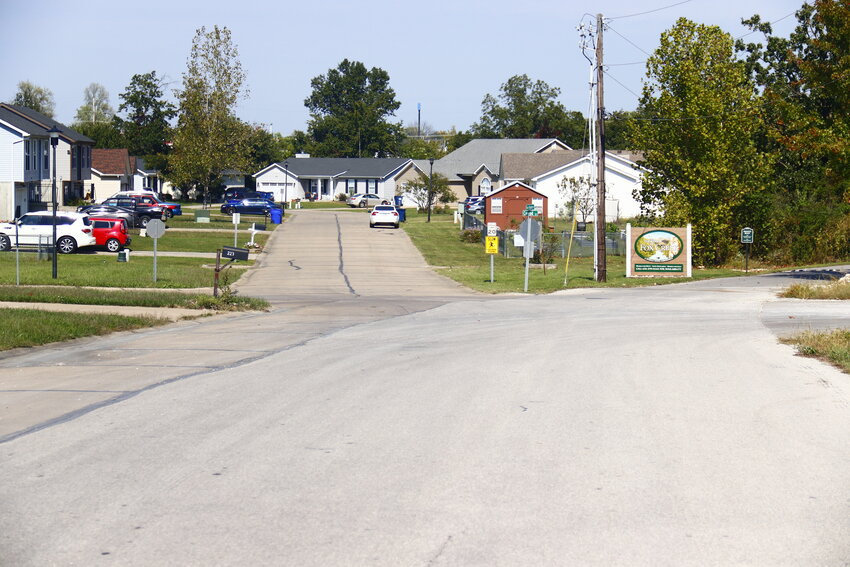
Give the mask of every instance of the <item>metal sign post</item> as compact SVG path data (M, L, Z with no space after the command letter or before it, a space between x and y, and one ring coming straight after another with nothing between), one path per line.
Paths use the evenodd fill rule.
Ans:
M15 236L16 258L16 286L20 286L20 271L19 256L20 252L19 239L19 225L20 219L16 217L15 221Z
M524 292L528 292L529 269L530 259L533 254L534 246L532 240L532 222L531 218L535 216L535 208L533 204L528 204L523 212L523 216L527 217L523 224L525 225L525 234L524 249L525 263L524 286Z
M234 227L234 247L238 246L237 245L238 226L240 222L240 213L234 212L232 215L232 220Z
M487 232L485 248L486 253L490 256L490 283L494 283L494 258L498 251L499 246L498 227L496 223L487 223Z
M165 234L166 225L160 219L153 219L148 222L146 228L148 236L154 239L153 256L153 281L157 283L157 240Z
M746 244L745 267L745 272L748 273L748 264L750 252L750 247L754 240L754 229L746 227L741 230L741 243Z

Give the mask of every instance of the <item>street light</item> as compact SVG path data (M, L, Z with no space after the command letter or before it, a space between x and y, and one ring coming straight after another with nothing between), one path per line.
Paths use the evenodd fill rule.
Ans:
M428 188L428 218L427 222L430 223L431 217L431 212L433 193L433 169L434 157L429 158L430 168Z
M52 238L53 247L52 256L52 278L56 280L58 276L57 255L57 249L56 245L57 237L57 199L56 176L56 150L59 140L59 133L62 131L54 124L48 131L52 148L53 157L52 176Z

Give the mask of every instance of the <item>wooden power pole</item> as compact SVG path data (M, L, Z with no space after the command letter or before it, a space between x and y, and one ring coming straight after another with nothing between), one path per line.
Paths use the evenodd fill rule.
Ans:
M596 282L607 282L606 236L605 185L605 144L603 70L603 19L602 14L597 14L597 24L596 28L597 34L596 59L597 69L597 101L596 118L597 126L596 130L597 178L596 250Z

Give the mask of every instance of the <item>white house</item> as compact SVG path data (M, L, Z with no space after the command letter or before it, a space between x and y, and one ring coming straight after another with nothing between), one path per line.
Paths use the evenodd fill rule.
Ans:
M560 189L564 179L595 179L595 165L590 154L585 150L570 150L572 151L543 154L503 154L500 167L500 187L516 181L524 182L548 197L548 208L547 215L551 218L563 215L571 199L570 192ZM642 180L642 172L636 162L637 156L629 152L621 151L607 151L605 163L606 202L605 206L606 220L610 222L625 218L640 216L640 204L633 196L633 192L640 189ZM595 206L590 214L595 216Z
M419 174L411 159L403 158L312 158L308 157L293 157L283 162L274 163L254 174L257 190L273 192L275 201L289 201L293 199L310 199L327 201L334 200L339 194L350 195L357 193L373 193L391 202L396 193L396 189L406 182L414 179Z

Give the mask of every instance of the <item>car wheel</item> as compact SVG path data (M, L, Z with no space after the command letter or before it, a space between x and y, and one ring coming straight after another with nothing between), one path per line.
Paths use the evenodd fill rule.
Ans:
M362 200L358 205L359 208L366 208L367 204L365 200Z
M147 225L150 220L150 216L141 216L139 219L140 226L145 229Z
M236 210L232 207L230 207L226 209L226 214L230 214L232 215L235 211Z
M162 218L165 219L171 218L173 215L172 211L169 209L164 209L162 214Z
M111 238L106 241L105 245L107 250L111 252L118 252L121 248L121 244L119 240L115 238Z
M0 235L0 252L10 251L11 247L11 243L10 239L6 236L4 235Z
M67 236L63 236L57 240L56 247L59 253L66 254L71 254L76 250L77 246L76 241L71 237Z
M397 222L394 226L395 229L399 229L400 227L400 226Z

